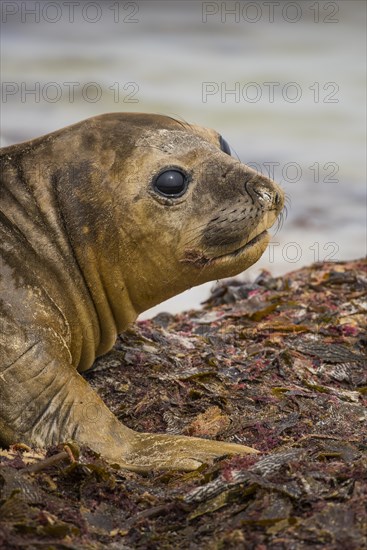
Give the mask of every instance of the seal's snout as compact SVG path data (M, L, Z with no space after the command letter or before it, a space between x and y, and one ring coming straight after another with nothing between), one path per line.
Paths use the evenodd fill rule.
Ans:
M273 181L261 176L256 176L245 182L245 189L247 193L251 198L254 203L257 203L269 209L275 209L280 210L283 206L283 194Z

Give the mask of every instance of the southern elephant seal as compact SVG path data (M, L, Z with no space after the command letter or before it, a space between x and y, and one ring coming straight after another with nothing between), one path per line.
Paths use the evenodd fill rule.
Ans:
M275 183L231 157L228 145L217 132L177 121L169 117L136 113L114 113L94 117L39 138L1 149L0 218L0 312L1 316L0 405L0 432L3 445L21 441L30 445L43 446L71 440L86 444L109 460L135 471L158 469L192 470L213 457L257 451L240 445L188 437L138 433L121 424L79 373L91 367L96 356L106 353L113 345L117 335L143 311L195 285L241 272L257 261L266 248L269 238L267 230L275 221L283 206L283 193ZM91 407L99 414L84 414Z

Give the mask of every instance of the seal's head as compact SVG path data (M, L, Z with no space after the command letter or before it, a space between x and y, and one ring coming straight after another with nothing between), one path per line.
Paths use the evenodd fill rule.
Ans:
M89 274L97 268L110 303L117 309L123 309L127 295L135 315L188 288L212 280L232 276L246 269L260 258L269 240L268 230L274 223L283 207L283 192L275 183L232 157L227 142L216 131L184 123L165 116L132 113L100 115L71 127L59 137L68 143L69 159L54 174L62 209L71 231L76 254L87 280L94 280Z

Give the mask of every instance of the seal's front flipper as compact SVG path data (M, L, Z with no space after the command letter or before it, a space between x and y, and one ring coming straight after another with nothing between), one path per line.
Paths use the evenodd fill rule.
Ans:
M40 341L25 344L22 353L8 362L0 374L0 391L2 398L0 405L0 439L7 444L21 442L42 447L56 444L71 440L87 445L109 461L117 463L122 467L133 471L172 470L190 471L217 457L228 455L258 452L253 449L239 445L182 436L138 433L121 424L87 382L72 366L65 348L59 349L55 343L46 345Z
M130 441L130 451L125 457L124 461L115 460L124 468L134 471L170 470L185 471L191 471L196 469L204 463L210 462L214 459L227 455L258 453L256 449L241 445L186 436L177 436L161 434L138 433L134 432L134 436L132 441Z
M129 442L133 437L134 432L121 424L83 377L72 367L66 347L60 347L56 341L45 343L40 340L32 343L26 342L18 346L22 353L9 358L0 370L0 443L7 444L22 442L40 447L62 443L68 440L74 440L79 443L87 445L97 452L108 456L111 451L120 456L129 451Z

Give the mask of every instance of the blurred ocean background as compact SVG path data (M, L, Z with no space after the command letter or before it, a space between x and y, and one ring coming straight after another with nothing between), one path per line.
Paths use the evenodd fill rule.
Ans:
M135 111L165 114L218 130L242 161L270 175L283 186L291 200L288 216L280 232L273 236L273 244L257 264L241 276L252 281L263 267L278 275L318 260L347 260L363 256L366 252L366 7L365 1L232 2L158 1L151 0L132 2L2 2L1 51L2 98L1 107L1 146L30 139L97 114L114 111ZM144 316L160 311L178 311L198 306L208 295L212 283L191 290L159 306Z

